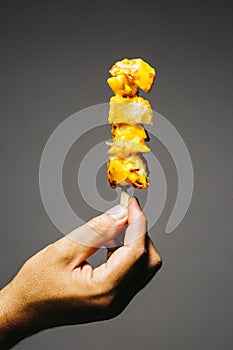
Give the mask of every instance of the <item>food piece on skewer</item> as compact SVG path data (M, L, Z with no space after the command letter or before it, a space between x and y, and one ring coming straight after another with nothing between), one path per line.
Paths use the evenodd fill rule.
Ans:
M115 188L117 185L123 187L130 185L136 188L141 189L145 189L149 186L148 173L146 163L140 155L136 155L126 158L110 157L108 165L108 178L111 188Z
M125 76L129 85L134 86L135 85L142 90L147 93L151 90L152 85L153 85L156 74L155 70L147 63L140 58L132 59L130 60L126 58L121 61L116 62L113 66L108 72L114 77ZM118 90L114 86L113 82L113 78L108 78L111 79L111 85L109 84L113 91L117 96Z
M119 123L116 123L112 125L112 128L111 133L115 140L120 138L123 139L135 139L135 138L139 139L140 143L143 140L148 140L148 136L144 128L140 125L134 124L136 125L131 125L122 123L118 124Z
M107 146L108 145L112 147L107 152L112 156L116 156L124 158L132 155L138 153L147 153L151 150L148 147L145 142L148 138L144 128L140 125L118 124L114 124L111 131L113 138L113 142L106 142Z
M140 124L153 124L153 112L149 102L143 98L138 96L130 97L122 97L117 95L110 98L110 104L109 115L108 120L110 124L115 123Z

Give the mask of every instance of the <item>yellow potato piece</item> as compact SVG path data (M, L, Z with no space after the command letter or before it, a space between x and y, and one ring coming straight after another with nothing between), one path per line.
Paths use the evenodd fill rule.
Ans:
M147 169L146 164L142 157L137 155L130 157L126 158L110 157L108 164L108 180L112 188L115 188L117 186L122 186L131 185L136 188L141 189L145 189L149 186L149 182Z
M130 98L124 98L118 95L110 98L110 104L108 120L109 124L116 123L125 123L133 125L134 124L153 124L153 112L149 102L143 98L138 96Z
M113 66L109 71L110 74L114 77L124 74L132 84L136 84L140 89L147 93L150 91L154 81L156 74L155 69L153 68L147 63L140 58L132 59L130 60L126 58L121 61L116 62Z

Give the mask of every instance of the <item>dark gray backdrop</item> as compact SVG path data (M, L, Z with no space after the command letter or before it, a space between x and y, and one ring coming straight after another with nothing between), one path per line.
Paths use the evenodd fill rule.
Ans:
M174 201L174 194L168 199L165 210L152 235L164 262L163 267L156 277L131 303L122 315L113 320L94 324L59 328L43 332L28 339L17 345L16 349L74 349L87 350L94 349L152 350L233 349L232 324L232 206L232 109L230 98L232 91L232 17L231 1L161 1L125 2L31 1L16 1L1 1L0 8L1 63L0 67L1 125L0 149L1 161L1 221L0 266L1 286L5 285L14 275L22 263L41 248L59 238L60 234L50 221L42 205L38 183L38 171L41 154L48 138L55 128L66 118L84 107L108 101L111 92L106 83L107 69L117 60L126 57L142 57L156 67L158 74L155 84L149 98L154 108L172 122L182 136L190 152L194 166L195 184L192 202L186 217L173 234L165 235L164 228ZM176 193L175 173L167 158L160 157L161 162L170 175L169 192Z

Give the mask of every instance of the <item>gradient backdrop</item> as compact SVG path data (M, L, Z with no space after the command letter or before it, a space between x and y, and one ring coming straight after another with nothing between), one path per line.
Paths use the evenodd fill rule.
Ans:
M19 350L62 349L160 350L233 349L232 285L233 229L232 216L232 129L233 125L231 97L232 91L232 1L226 1L98 1L94 2L62 1L1 1L0 6L0 95L1 99L0 112L1 123L0 132L1 179L0 187L1 205L0 277L2 287L13 277L23 262L46 245L58 239L61 235L48 218L41 201L38 182L38 172L41 155L46 142L52 132L64 119L81 109L98 103L107 102L112 94L106 83L109 68L117 60L127 57L142 57L156 67L158 75L153 89L148 97L154 109L166 117L180 132L190 152L194 166L195 184L191 206L181 225L169 236L163 232L173 205L177 188L177 180L174 166L162 146L158 144L158 156L168 179L168 197L165 209L158 223L151 233L164 263L156 278L135 298L121 315L113 320L86 325L59 328L46 331L25 340L15 347ZM71 194L72 163L70 157L66 164L64 181L67 192ZM82 141L82 147L89 149L89 139ZM78 204L74 197L70 199L74 206Z

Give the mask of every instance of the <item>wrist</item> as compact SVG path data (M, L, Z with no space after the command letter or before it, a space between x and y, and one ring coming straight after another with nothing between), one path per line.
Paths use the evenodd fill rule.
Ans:
M30 324L30 315L25 299L21 296L14 292L14 286L11 281L11 283L5 287L0 292L0 347L2 350L9 349L14 345L27 336L33 333Z

